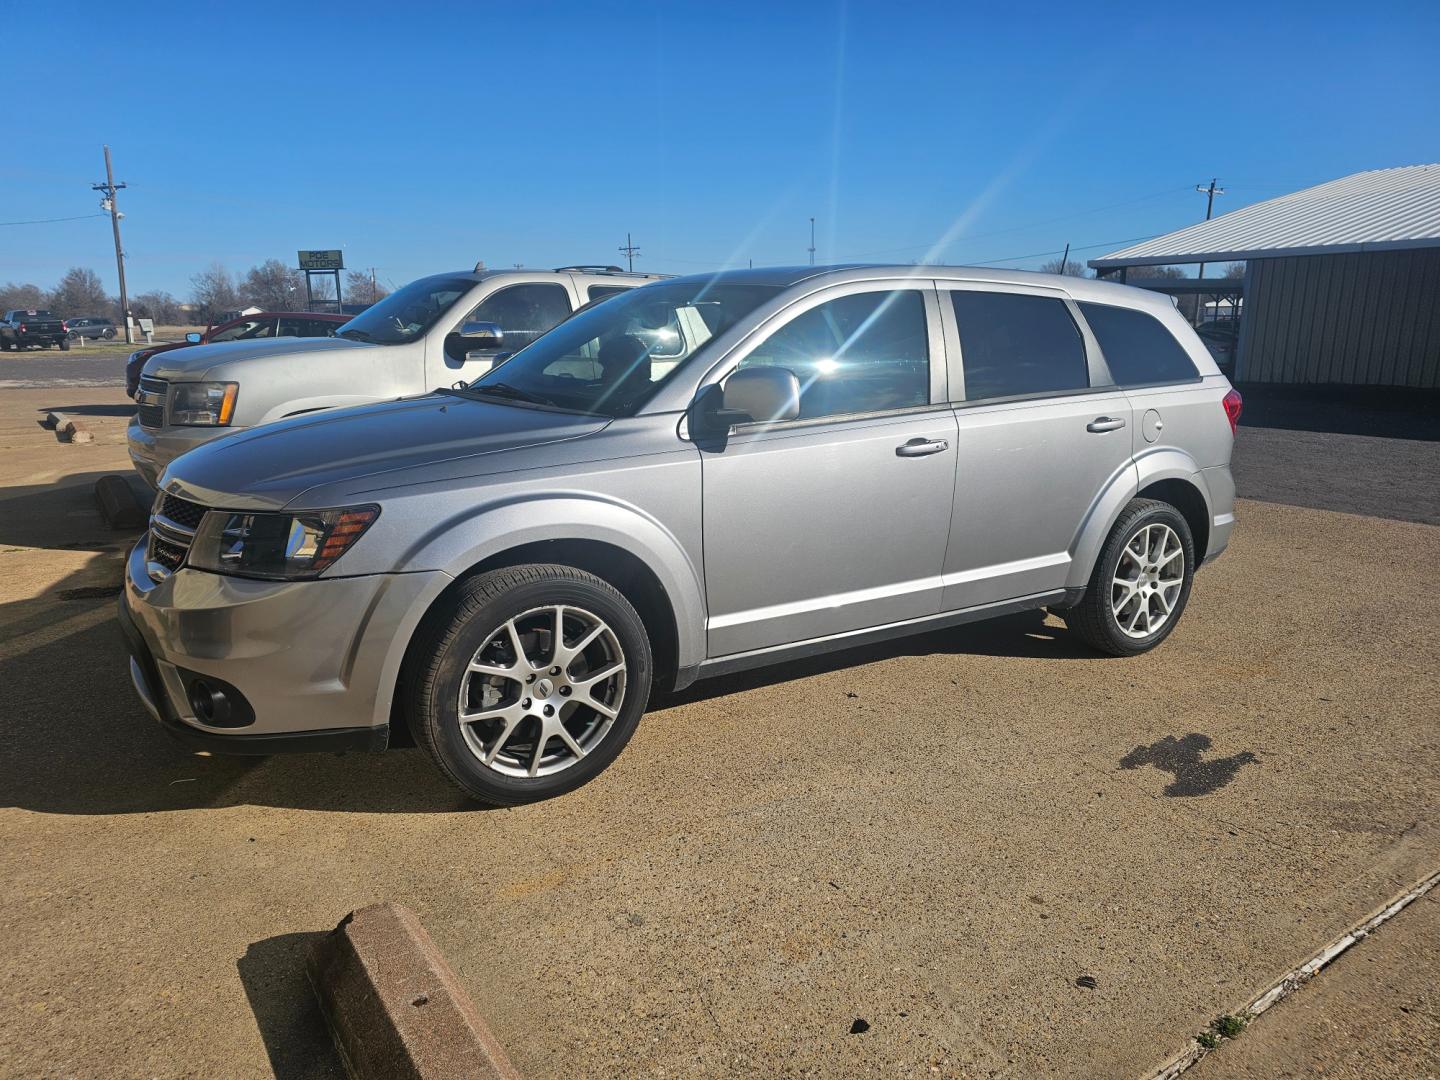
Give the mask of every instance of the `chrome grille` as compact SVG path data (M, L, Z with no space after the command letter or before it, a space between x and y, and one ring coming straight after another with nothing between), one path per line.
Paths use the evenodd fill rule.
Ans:
M207 510L205 506L163 492L158 495L150 520L150 528L147 549L147 569L153 579L159 581L178 570L184 563L196 531Z
M168 391L168 384L166 380L141 376L136 397L138 408L138 419L142 427L153 428L160 428L164 426L165 418L165 403Z

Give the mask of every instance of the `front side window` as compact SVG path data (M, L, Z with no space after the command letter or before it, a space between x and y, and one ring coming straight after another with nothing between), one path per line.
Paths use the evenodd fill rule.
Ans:
M703 280L667 282L634 289L582 310L468 386L466 393L615 417L632 415L680 367L695 360L706 344L779 292L780 287Z
M439 275L414 281L379 301L338 328L336 336L357 341L384 345L405 344L422 336L477 284L476 278Z
M1078 306L1096 338L1115 383L1123 387L1196 380L1200 375L1182 346L1158 319L1143 311L1082 301Z
M465 322L485 322L497 324L503 333L503 347L505 351L519 351L572 314L569 295L565 287L557 283L525 283L502 288L479 303L466 318Z
M228 341L267 338L275 336L276 321L273 317L268 319L248 319L219 331L208 339L211 343Z
M922 294L915 289L855 294L830 300L795 317L754 349L739 367L774 366L790 369L796 376L801 386L800 419L892 410L928 404L930 386L928 335Z
M970 401L1045 393L1064 393L1088 388L1089 379L1083 338L1063 300L1054 297L981 291L952 290L950 294L958 326L964 369L965 399Z

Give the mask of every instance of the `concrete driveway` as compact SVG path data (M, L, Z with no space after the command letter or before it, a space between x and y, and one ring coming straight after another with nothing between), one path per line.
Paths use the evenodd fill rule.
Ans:
M109 612L125 538L108 533L88 507L87 483L124 465L120 417L96 417L96 443L64 448L35 426L35 410L63 405L55 391L14 391L0 409L0 730L0 843L7 902L0 906L0 1071L12 1075L338 1075L299 966L302 949L352 907L391 897L416 909L522 1071L531 1076L694 1075L1136 1076L1440 861L1440 746L1434 701L1440 641L1432 608L1440 529L1420 522L1245 500L1231 554L1199 575L1186 619L1160 651L1131 661L1096 657L1039 615L1013 618L699 687L654 709L621 759L595 784L553 803L483 812L464 805L415 752L245 760L191 757L174 750L132 698ZM119 404L118 392L88 390L96 409Z

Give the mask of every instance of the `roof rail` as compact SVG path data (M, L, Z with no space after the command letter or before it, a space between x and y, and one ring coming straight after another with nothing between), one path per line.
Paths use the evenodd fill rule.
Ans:
M626 272L622 267L615 265L589 264L577 264L554 268L554 272L585 272L608 273L621 273Z

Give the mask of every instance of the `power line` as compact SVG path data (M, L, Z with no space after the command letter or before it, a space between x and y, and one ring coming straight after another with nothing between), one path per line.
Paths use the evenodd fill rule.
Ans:
M4 222L0 222L0 226L11 226L41 224L74 221L106 216L104 213L96 213L77 216Z

